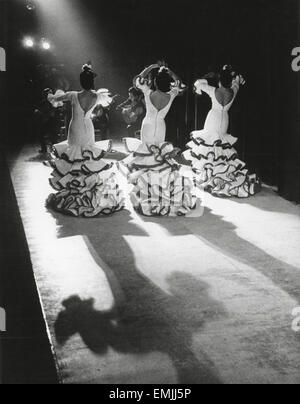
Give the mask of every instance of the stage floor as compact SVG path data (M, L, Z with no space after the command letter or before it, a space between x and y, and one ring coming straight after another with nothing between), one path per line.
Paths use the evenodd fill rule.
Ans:
M37 148L27 146L17 155L10 158L10 170L29 247L36 280L61 383L77 383L300 383L300 334L292 330L292 310L300 305L300 208L281 198L267 187L258 196L245 200L220 200L203 193L204 215L201 219L173 218L146 218L135 214L128 201L126 210L111 217L92 219L78 219L47 211L44 202L51 190L48 181L51 169L42 165L38 158ZM124 151L119 144L118 153L110 155L112 159L120 159ZM127 182L119 176L125 188Z

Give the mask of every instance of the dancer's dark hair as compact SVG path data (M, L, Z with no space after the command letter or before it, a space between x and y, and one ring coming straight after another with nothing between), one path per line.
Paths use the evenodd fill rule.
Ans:
M94 82L95 78L97 75L93 70L91 66L91 65L86 64L82 67L82 71L80 75L80 83L83 89L86 90L92 90L95 88L95 84Z
M226 88L231 88L232 84L233 78L231 71L226 69L227 70L222 70L219 74L219 80L222 86Z
M154 82L157 89L163 92L169 92L171 89L171 84L174 80L173 79L166 68L160 68L155 76Z

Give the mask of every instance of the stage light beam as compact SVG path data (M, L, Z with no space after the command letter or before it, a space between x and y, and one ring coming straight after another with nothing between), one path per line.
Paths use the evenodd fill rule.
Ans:
M37 17L39 21L40 30L43 34L43 38L51 38L51 50L47 50L40 49L45 53L55 52L55 57L68 66L67 70L70 75L77 75L83 63L92 58L95 70L99 71L103 71L103 58L105 60L106 50L102 44L102 41L98 39L97 33L99 28L99 23L95 21L87 7L82 4L82 0L38 0L36 3Z

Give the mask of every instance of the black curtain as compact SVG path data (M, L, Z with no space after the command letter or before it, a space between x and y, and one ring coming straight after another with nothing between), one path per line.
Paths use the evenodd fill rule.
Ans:
M7 105L8 81L7 72L4 68L0 73L0 122L1 126L0 133L1 133L0 140L0 162L3 155L2 151L4 142L3 141L7 133L7 111L6 107ZM0 47L3 49L2 54L7 53L8 45L8 28L7 21L8 11L8 7L7 1L0 1ZM5 63L7 65L7 59Z
M279 192L285 198L295 202L300 203L300 98L300 72L293 71L292 66L293 59L292 54L293 49L300 46L299 23L300 12L299 1L290 1L288 20L282 20L280 26L282 34L279 41L280 57L279 64L281 68L278 86L282 90L280 91L281 99L279 100L280 106L280 114L281 118L280 122L279 147L279 157L278 162L279 166L278 170L279 174L278 178Z

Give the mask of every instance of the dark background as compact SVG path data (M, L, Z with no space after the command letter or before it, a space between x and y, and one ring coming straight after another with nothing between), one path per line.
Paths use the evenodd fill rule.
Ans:
M83 63L90 59L99 75L97 85L108 88L114 93L121 93L125 98L133 76L140 72L142 68L164 57L189 87L190 91L177 100L167 119L168 127L168 139L184 149L192 129L202 129L210 104L207 96L195 97L192 91L194 81L209 71L218 69L226 63L232 63L246 77L247 84L240 93L231 113L231 134L239 138L238 149L242 159L246 160L251 170L255 170L267 184L278 186L281 194L291 200L300 202L300 167L299 100L298 95L300 73L291 72L292 49L300 44L298 32L299 0L247 0L243 1L227 0L94 0L53 0L57 7L49 10L44 7L45 0L36 1L36 9L30 13L25 6L26 0L11 0L7 2L6 33L6 45L8 52L8 72L5 79L9 85L4 97L9 119L9 131L5 137L6 146L13 147L25 141L30 141L32 136L31 115L41 87L37 86L36 66L41 63L65 64L65 72L71 83L72 89L78 89L77 77ZM21 40L27 35L48 38L54 46L50 53L24 49ZM112 129L118 132L118 126Z

